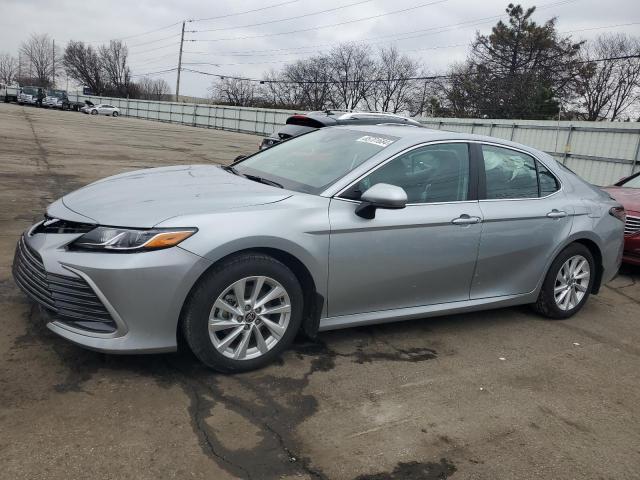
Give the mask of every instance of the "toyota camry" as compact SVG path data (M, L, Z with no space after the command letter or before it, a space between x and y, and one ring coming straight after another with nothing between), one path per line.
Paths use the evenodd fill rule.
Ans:
M623 249L624 209L607 194L584 181L544 152L500 139L401 126L326 127L292 139L226 166L208 165L176 166L129 172L103 179L62 197L49 206L43 220L30 227L18 241L13 267L15 281L42 309L49 329L70 341L94 350L116 353L149 353L175 350L181 337L203 363L219 371L234 372L262 367L282 353L300 331L312 336L318 331L525 304L549 319L563 319L574 315L618 270Z

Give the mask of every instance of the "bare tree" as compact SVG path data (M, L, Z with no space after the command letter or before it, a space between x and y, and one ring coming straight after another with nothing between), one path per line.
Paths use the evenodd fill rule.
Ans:
M63 63L66 73L69 77L90 88L95 95L102 95L105 88L105 81L98 52L89 45L86 45L82 42L70 41L65 50L63 58Z
M54 68L56 61L56 52L53 46L53 41L48 34L32 34L27 41L23 42L20 48L21 53L29 63L29 68L33 70L33 76L37 81L40 86L47 87L55 81L55 75Z
M343 108L349 110L355 109L368 95L373 85L370 81L375 74L375 63L370 54L370 49L366 46L350 43L337 46L332 49L329 55L329 69L335 92L336 107Z
M443 106L445 102L445 96L443 83L437 79L428 78L413 82L409 91L407 101L407 109L411 116L426 116L431 117L444 116L446 112ZM428 71L422 70L419 77L429 77Z
M330 72L330 59L325 55L321 55L298 61L293 64L286 66L283 73L283 77L289 82L288 87L295 92L297 104L302 108L309 110L321 110L332 106L334 90L331 83Z
M256 84L248 80L234 78L224 77L213 83L210 89L211 93L211 99L215 101L220 101L233 106L253 106L256 98Z
M291 84L287 83L283 73L272 69L264 75L265 82L262 90L265 106L277 108L304 108L299 101L300 94L295 84Z
M13 56L9 54L5 53L0 55L0 82L9 85L13 84L16 80L18 73L18 60Z
M146 77L144 77L137 82L138 90L138 97L143 99L152 100L167 100L171 93L170 85L163 79L153 79Z
M604 34L587 44L583 50L581 58L585 63L579 76L577 92L579 97L578 101L583 111L584 118L591 121L608 119L616 120L635 102L640 98L640 58L636 57L640 54L640 39L623 34ZM596 59L607 59L626 56L631 58L625 58L614 60L592 61Z
M128 64L128 48L122 41L116 40L111 40L108 46L100 46L99 51L100 63L105 77L108 83L114 91L110 93L125 97L129 92L131 81L131 73Z
M400 52L394 46L380 49L375 70L375 82L365 100L367 107L371 110L395 113L409 109L409 99L416 81L411 78L416 76L419 69L419 64Z

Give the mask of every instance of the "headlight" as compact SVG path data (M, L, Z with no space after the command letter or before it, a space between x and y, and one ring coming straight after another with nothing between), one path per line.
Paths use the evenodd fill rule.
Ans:
M113 251L130 252L161 249L175 246L198 231L194 228L174 229L155 229L141 230L107 227L97 227L74 241L71 246L75 248L93 250Z

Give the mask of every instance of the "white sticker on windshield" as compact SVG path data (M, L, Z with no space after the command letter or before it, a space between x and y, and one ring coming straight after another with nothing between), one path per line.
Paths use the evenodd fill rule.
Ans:
M373 144L384 148L394 142L395 141L387 138L380 137L370 136L367 135L359 138L355 141L362 142Z

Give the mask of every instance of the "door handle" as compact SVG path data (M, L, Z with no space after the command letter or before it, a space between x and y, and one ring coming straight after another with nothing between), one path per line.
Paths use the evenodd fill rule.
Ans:
M556 209L553 209L553 210L548 213L547 212L547 217L555 219L556 218L563 218L567 216L568 215L567 212L563 211L560 211Z
M461 226L480 223L481 219L478 217L472 216L466 215L468 214L464 214L459 217L452 220L451 223L457 225L463 225Z

